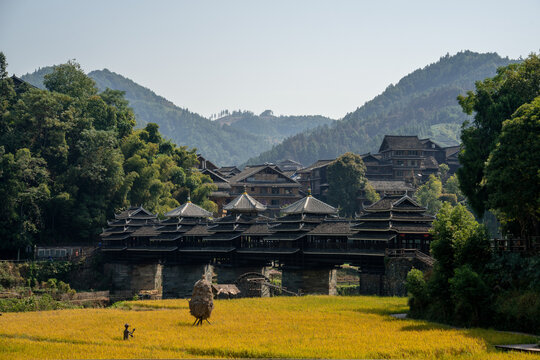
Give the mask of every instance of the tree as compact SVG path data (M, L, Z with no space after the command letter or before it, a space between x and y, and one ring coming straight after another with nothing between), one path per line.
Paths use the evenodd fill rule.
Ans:
M504 122L496 147L491 153L485 170L486 186L488 196L487 203L489 207L496 210L499 217L504 223L508 224L514 221L519 225L518 233L522 236L535 235L540 235L540 99L540 95L530 103L523 105L512 115L511 119Z
M193 169L197 161L196 150L177 146L161 136L157 125L149 124L143 129L134 131L135 118L122 92L107 89L98 95L93 81L84 74L79 65L73 62L58 66L44 79L49 91L26 87L18 87L15 93L11 78L7 77L5 58L0 52L0 196L3 201L0 205L0 247L11 251L41 242L48 244L66 242L95 240L108 219L117 211L132 204L142 205L154 212L165 212L177 206L187 198L190 191L195 201L209 209L214 209L215 205L207 198L215 188L210 178Z
M9 249L24 248L36 242L44 225L42 209L44 203L50 198L49 181L49 174L45 166L44 159L33 157L28 149L19 149L15 154L5 153L4 148L0 145L0 197L2 201L0 205L0 248Z
M78 98L83 99L91 96L97 94L97 89L94 81L85 74L78 63L70 59L66 64L59 65L54 67L54 71L50 74L45 75L44 80L44 85L48 90L57 92L68 95L74 98Z
M455 269L462 265L466 265L465 260L472 257L478 266L482 266L485 259L483 247L475 246L468 246L469 240L483 231L481 226L477 223L474 217L464 206L460 205L453 207L448 203L444 203L437 215L436 219L433 223L432 233L434 238L431 244L431 252L436 261L433 273L428 283L428 292L431 299L433 312L431 316L439 320L445 321L449 321L454 311L454 305L452 301L452 294L449 285L449 281L454 275ZM476 254L472 251L479 248L482 249L480 259L475 259ZM482 243L489 247L487 236ZM468 248L468 252L465 254L464 249Z
M461 189L468 199L471 207L479 216L483 216L488 202L488 191L485 178L485 165L491 152L495 147L502 129L503 122L511 117L520 106L530 102L540 94L540 57L533 53L521 63L499 68L495 77L476 83L476 92L469 91L466 96L459 96L458 99L463 111L469 114L475 113L473 123L463 122L461 137L463 148L459 156L462 167L458 171L458 175Z
M427 212L433 215L437 213L442 205L442 201L438 199L442 196L442 183L440 179L433 175L430 175L429 180L418 188L415 194L415 197L421 205L427 208Z
M357 198L360 192L366 188L367 182L365 175L366 169L361 156L348 152L335 159L337 160L327 167L327 175L329 188L327 195L327 201L332 205L340 207L345 216L353 216L357 209Z

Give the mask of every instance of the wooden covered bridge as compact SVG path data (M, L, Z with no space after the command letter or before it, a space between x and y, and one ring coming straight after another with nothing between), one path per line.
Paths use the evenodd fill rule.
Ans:
M346 263L358 267L366 293L396 293L396 291L384 291L383 279L388 271L388 258L405 258L410 268L411 258L427 265L432 259L428 256L431 237L429 231L433 217L425 214L425 209L408 196L386 196L366 209L362 215L352 220L338 217L337 209L309 195L282 209L283 216L276 218L261 216L266 207L245 192L223 207L228 213L224 217L211 219L212 214L189 201L183 205L165 214L166 219L159 221L157 216L140 207L128 209L116 215L101 235L100 249L106 258L107 268L113 278L113 286L119 289L135 291L144 288L161 289L164 297L189 296L193 284L203 273L210 278L215 273L220 283L232 283L242 274L250 272L264 273L271 266L282 268L282 286L294 292L336 294L336 267Z

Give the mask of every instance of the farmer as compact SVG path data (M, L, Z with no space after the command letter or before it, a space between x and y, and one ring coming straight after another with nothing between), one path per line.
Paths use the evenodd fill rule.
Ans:
M125 324L125 329L123 333L123 340L128 340L130 336L133 337L133 334L135 330L135 328L130 332L128 328L129 328L129 324Z

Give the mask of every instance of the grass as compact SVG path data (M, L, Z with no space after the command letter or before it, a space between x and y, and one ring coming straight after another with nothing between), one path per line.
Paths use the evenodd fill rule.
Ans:
M211 318L212 325L193 327L186 300L141 301L117 303L113 308L65 310L22 313L7 313L0 317L0 359L161 358L186 358L205 357L246 358L263 357L409 359L539 359L533 355L500 352L493 349L493 344L508 343L531 343L537 341L532 337L480 329L460 330L424 321L394 319L388 314L406 311L406 298L306 296L297 298L293 297L257 299L221 300L215 302L215 308ZM122 340L123 323L128 323L136 328L135 337L127 342Z

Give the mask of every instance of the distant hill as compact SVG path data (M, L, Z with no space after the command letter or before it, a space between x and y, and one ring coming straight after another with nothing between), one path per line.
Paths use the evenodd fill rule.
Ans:
M238 165L246 161L249 157L267 150L287 137L319 125L331 123L333 120L319 116L285 116L277 117L270 115L257 116L249 112L239 112L231 114L231 126L219 121L214 122L198 114L177 106L163 97L123 76L105 69L90 72L88 75L94 80L101 91L107 88L125 91L127 99L134 110L137 120L137 126L141 127L150 122L157 123L160 127L160 132L177 144L195 148L208 159L221 165ZM31 74L22 75L22 79L36 86L43 88L43 77L52 71L53 67L44 67Z
M327 159L336 157L345 152L352 151L357 153L376 152L385 134L402 135L417 135L430 138L441 145L458 145L461 124L470 117L463 113L456 99L458 95L474 88L474 82L494 76L498 67L505 66L516 61L501 57L495 53L480 54L465 50L453 56L446 55L437 62L415 71L401 79L397 84L388 86L384 92L347 115L340 121L298 134L287 139L282 143L248 161L249 164L277 161L286 157L308 165L319 159Z
M277 117L273 115L272 111L267 110L257 116L253 112L247 111L236 111L229 115L224 116L214 121L222 126L228 126L239 131L248 131L249 133L261 136L271 143L276 144L281 142L286 138L312 128L319 126L331 124L333 120L319 115L309 116L281 116Z

